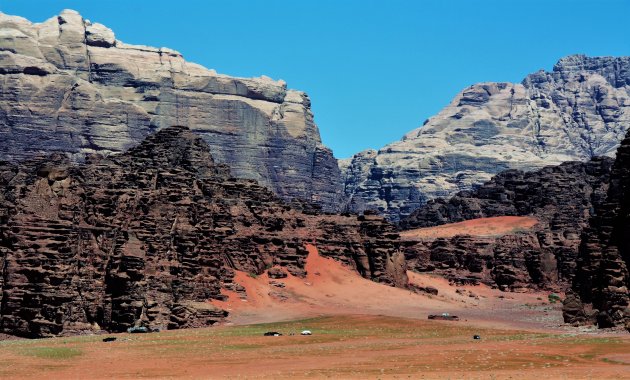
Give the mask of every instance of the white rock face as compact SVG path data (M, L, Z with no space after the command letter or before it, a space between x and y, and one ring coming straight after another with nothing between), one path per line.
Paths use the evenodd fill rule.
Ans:
M619 143L630 126L630 57L588 57L577 55L561 59L550 73L542 71L529 75L521 84L507 83L482 83L471 86L457 95L453 101L438 114L426 121L425 125L406 134L402 140L388 145L377 152L370 150L357 154L348 162L339 163L345 178L345 191L349 199L349 209L355 211L374 209L394 220L406 215L430 199L448 196L489 180L494 174L509 168L531 170L572 160L586 160L598 155L613 156Z
M309 98L304 92L288 90L285 81L275 81L267 77L246 79L220 75L197 64L186 62L180 53L170 49L126 44L116 39L113 31L103 25L85 20L75 11L67 10L39 25L25 19L0 13L0 160L20 160L54 151L65 152L80 160L86 153L98 152L103 153L120 152L136 144L157 129L175 125L184 125L202 136L209 145L216 162L230 164L234 176L255 179L285 198L297 197L319 203L326 209L337 209L341 203L342 189L339 170L330 150L322 145L318 129L313 120Z

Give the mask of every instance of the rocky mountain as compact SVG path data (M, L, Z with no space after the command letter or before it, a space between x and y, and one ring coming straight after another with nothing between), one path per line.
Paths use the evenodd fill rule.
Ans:
M463 191L448 199L439 198L432 200L401 221L400 226L404 229L436 226L445 224L477 219L502 216L526 216L537 220L536 226L530 230L516 231L495 236L472 236L463 231L461 235L449 238L423 239L408 245L405 253L410 267L422 271L441 269L447 277L468 276L507 289L530 287L564 288L570 285L575 275L578 250L582 233L593 214L605 200L613 159L606 157L596 157L587 162L569 162L531 172L525 172L513 169L502 172L474 190Z
M579 251L578 266L573 285L574 293L569 295L564 303L564 317L566 322L578 324L596 322L600 328L623 326L630 331L630 252L628 233L630 226L630 132L620 145L612 171L609 188L604 202L598 206L598 211L590 220L589 227L584 231Z
M569 161L585 161L596 156L614 156L617 147L630 125L630 57L590 57L575 55L560 59L551 72L541 71L527 76L522 83L480 83L463 90L440 113L426 121L423 126L406 134L402 140L388 145L378 151L368 150L340 163L345 179L345 192L349 199L348 209L354 211L373 209L387 216L390 220L397 221L431 199L450 196L488 181L494 175L506 169L532 170Z
M0 331L28 337L41 337L97 329L120 331L139 325L170 329L210 325L225 318L227 312L212 306L207 300L223 299L222 289L243 291L232 281L235 269L257 275L269 270L277 274L305 275L306 243L316 244L321 254L342 261L365 277L386 284L404 287L407 283L404 258L399 252L398 235L394 227L377 216L320 215L306 204L288 205L253 180L233 178L225 165L215 164L206 141L183 127L166 127L125 153L106 156L88 154L83 164L72 163L63 153L34 158L18 163L0 162L0 257L3 269L0 275Z
M283 81L274 81L265 77L249 79L229 77L184 60L181 54L171 49L129 45L117 40L113 32L103 25L86 20L74 11L68 10L38 25L25 19L0 13L0 159L8 161L24 160L41 153L63 152L80 161L87 154L121 152L137 144L155 130L174 125L186 125L204 138L217 162L229 164L234 176L253 179L268 187L284 199L299 198L320 204L325 210L334 210L339 207L342 188L339 169L331 151L322 145L318 129L313 120L309 97L303 92L288 89Z

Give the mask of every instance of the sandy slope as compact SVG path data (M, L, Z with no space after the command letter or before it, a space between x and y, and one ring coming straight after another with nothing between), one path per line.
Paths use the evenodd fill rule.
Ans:
M314 246L308 246L309 254L306 265L307 275L304 279L292 276L277 281L285 284L285 289L269 285L270 280L266 273L255 278L243 272L237 272L235 281L246 289L247 299L242 299L235 292L225 292L229 297L228 302L213 301L214 305L230 311L229 322L237 324L268 322L323 315L337 315L358 314L381 315L426 319L428 314L448 312L476 324L535 329L548 328L552 325L558 326L561 322L559 307L546 306L547 293L505 293L483 285L475 286L453 287L442 277L409 272L410 283L422 286L431 286L439 289L438 297L379 284L361 277L353 270L332 259L320 256ZM546 311L539 311L541 307L551 309ZM536 317L546 317L537 321Z
M535 218L523 216L501 216L499 217L494 217L474 219L456 223L452 223L434 227L421 228L404 231L400 234L403 239L419 239L446 238L464 234L476 236L500 236L520 230L531 230L538 222Z

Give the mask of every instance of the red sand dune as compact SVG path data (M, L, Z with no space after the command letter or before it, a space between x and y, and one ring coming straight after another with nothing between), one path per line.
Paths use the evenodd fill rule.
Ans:
M455 223L448 224L435 227L422 228L405 231L400 234L403 239L425 239L446 238L458 235L489 236L499 236L515 232L519 230L531 230L538 222L535 218L523 216L502 216L498 217L482 218Z
M276 280L285 284L285 288L277 288L269 284L270 279L266 273L253 277L246 273L237 271L235 281L246 289L247 299L242 299L235 292L223 291L230 298L226 301L211 301L214 305L230 311L229 322L239 324L270 322L325 315L371 314L426 319L428 314L448 312L480 325L507 326L536 329L543 326L530 321L530 315L522 310L522 305L541 303L539 297L546 300L546 294L530 293L504 293L484 285L460 287L450 286L446 280L438 276L408 272L410 283L422 286L433 286L439 290L438 296L431 296L381 284L362 278L357 272L332 259L320 256L315 247L309 245L305 279L289 275L286 279ZM456 293L457 289L474 292L478 297ZM557 318L560 323L561 316L558 310Z

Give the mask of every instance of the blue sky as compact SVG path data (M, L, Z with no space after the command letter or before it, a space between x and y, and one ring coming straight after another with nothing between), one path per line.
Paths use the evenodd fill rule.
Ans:
M40 22L67 8L78 10L84 17L111 27L120 40L130 43L170 47L183 53L186 59L227 74L246 77L264 75L287 81L289 87L309 92L313 103L312 107L324 141L341 159L366 148L378 148L400 138L450 102L454 95L467 86L480 81L521 81L526 74L542 69L549 70L561 56L577 53L592 55L630 55L629 0L437 0L433 1L371 0L266 1L224 0L135 1L131 0L0 0L0 11Z

